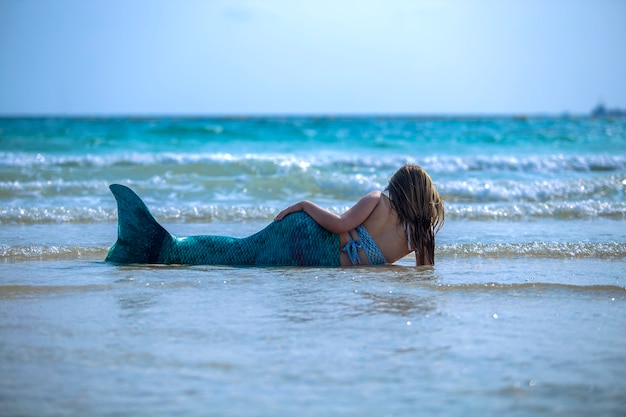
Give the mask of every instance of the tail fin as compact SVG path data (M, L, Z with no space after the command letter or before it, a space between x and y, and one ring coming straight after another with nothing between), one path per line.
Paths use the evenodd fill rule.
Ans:
M118 240L110 249L105 261L119 264L142 263L154 264L159 262L159 257L164 240L171 236L154 218L144 203L132 190L125 186L113 183L109 188L117 200L118 212Z

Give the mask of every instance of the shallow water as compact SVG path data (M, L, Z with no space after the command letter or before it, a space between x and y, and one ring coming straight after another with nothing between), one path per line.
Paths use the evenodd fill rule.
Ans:
M97 261L47 261L45 270L34 261L2 265L4 283L0 289L0 366L3 415L178 415L228 415L555 415L619 415L623 413L626 306L626 287L623 262L592 259L520 259L444 258L435 269L399 265L379 268L326 269L197 267L117 267Z

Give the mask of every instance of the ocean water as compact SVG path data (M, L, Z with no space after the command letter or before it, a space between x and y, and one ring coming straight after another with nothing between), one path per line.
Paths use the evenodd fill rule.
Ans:
M626 119L580 117L476 118L360 117L149 118L0 118L0 416L116 415L235 415L246 416L311 415L413 416L417 415L624 416L626 407ZM393 171L408 161L427 169L445 200L446 223L438 236L435 267L415 267L413 257L379 268L272 268L116 266L102 262L117 233L115 200L107 188L113 182L133 187L168 230L177 235L214 234L245 236L265 226L286 205L307 198L339 214L372 189L383 189Z

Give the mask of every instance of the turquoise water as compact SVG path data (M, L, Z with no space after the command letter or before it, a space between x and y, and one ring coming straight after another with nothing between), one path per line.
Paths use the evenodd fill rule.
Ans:
M623 415L626 390L626 263L626 123L625 119L549 118L272 117L268 118L178 118L0 119L0 410L2 415L398 415ZM178 235L206 234L249 235L267 224L280 209L304 197L340 213L369 191L384 188L389 176L404 162L418 163L427 169L446 201L446 224L439 234L435 268L415 268L410 256L384 268L341 268L119 267L101 262L116 237L116 207L107 185L118 182L133 187L170 231Z

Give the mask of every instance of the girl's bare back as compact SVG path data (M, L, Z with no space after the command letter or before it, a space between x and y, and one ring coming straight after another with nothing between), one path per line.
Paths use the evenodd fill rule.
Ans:
M399 221L398 217L389 200L383 193L377 192L378 202L367 218L363 221L363 225L382 252L389 263L392 263L405 256L411 252L408 247L408 240L407 235ZM341 247L344 247L350 239L350 233L356 240L356 233L354 229L349 232L340 233L340 237ZM347 253L341 252L341 266L347 266L352 265ZM362 264L365 265L369 264L367 257L361 252L359 252Z

